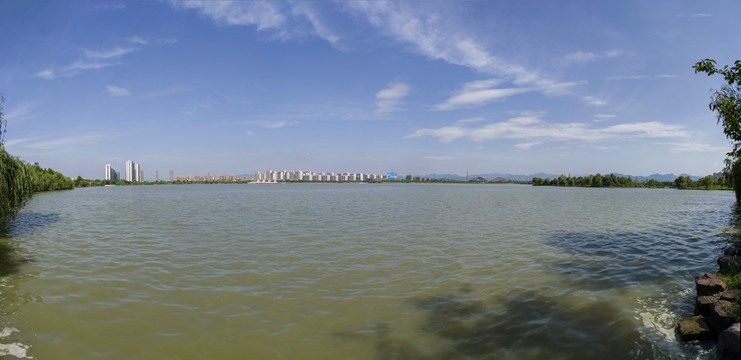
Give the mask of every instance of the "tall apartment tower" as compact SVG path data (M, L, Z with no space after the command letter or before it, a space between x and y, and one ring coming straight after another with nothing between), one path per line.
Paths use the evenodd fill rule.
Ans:
M111 164L106 164L105 167L105 180L118 180L118 172L114 170Z
M143 174L138 163L135 163L129 159L126 163L125 172L125 181L132 181L136 182L140 181Z
M170 168L169 174L169 178L171 182L174 181L174 171L171 169Z
M130 160L128 160L127 162L126 160L125 171L125 180L128 181L133 181L134 166L134 162Z
M155 170L155 182L158 182L159 180L159 171L157 170Z

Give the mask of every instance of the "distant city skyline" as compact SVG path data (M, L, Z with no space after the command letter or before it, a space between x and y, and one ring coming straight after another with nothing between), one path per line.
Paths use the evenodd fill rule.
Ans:
M266 168L302 168L381 173L395 168L401 174L464 173L617 173L639 175L662 173L705 175L719 171L730 146L708 105L711 93L725 82L722 78L693 73L692 65L703 58L714 58L721 67L739 59L738 49L728 41L741 38L741 2L733 0L707 2L639 1L390 1L127 1L117 2L0 0L0 32L4 34L0 70L0 91L7 99L4 114L7 119L6 150L24 160L43 164L71 177L100 178L102 164L121 165L134 158L144 171L143 179L154 180L156 169L184 174L250 174Z

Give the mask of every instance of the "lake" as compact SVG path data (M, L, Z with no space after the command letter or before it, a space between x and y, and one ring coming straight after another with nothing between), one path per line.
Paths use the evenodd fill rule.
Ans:
M97 187L35 195L6 231L0 243L0 311L3 327L0 352L38 359L588 359L601 357L635 359L715 358L713 346L677 342L673 327L679 318L693 315L694 276L717 270L716 260L729 237L724 231L733 219L734 194L728 191L530 187L523 185L411 184L237 184Z

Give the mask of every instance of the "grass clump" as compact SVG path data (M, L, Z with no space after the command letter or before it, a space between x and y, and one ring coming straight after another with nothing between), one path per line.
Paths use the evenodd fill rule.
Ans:
M741 266L732 266L727 272L718 274L719 279L724 282L727 286L727 290L736 289L741 293ZM735 302L732 303L732 305L726 308L726 312L731 316L735 318L741 318L741 299L738 294Z

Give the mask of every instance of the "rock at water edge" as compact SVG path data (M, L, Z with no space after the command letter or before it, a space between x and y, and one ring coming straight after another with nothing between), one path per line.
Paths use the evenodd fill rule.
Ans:
M701 276L697 276L695 279L697 294L699 296L708 295L712 295L716 293L726 291L727 286L724 282L720 280L713 274L706 274Z
M737 322L731 326L720 334L718 338L717 360L736 360L741 359L741 323Z
M732 305L729 301L720 300L715 303L711 312L708 318L708 323L716 333L721 333L733 324L736 320L727 314L726 308Z
M704 316L699 315L680 320L677 325L676 329L682 341L701 340L711 338L711 331Z

